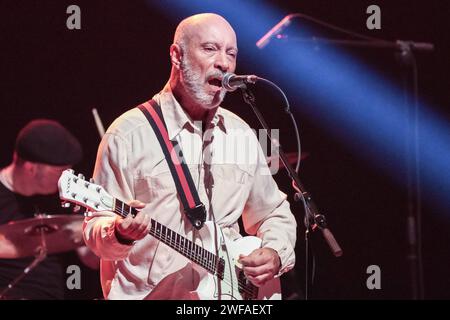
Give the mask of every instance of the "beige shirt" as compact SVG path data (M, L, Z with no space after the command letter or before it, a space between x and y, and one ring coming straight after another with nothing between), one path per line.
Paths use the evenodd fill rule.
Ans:
M261 238L264 246L277 250L281 260L281 274L291 269L295 262L296 222L290 210L285 194L279 190L267 167L266 160L256 136L244 121L231 112L219 107L208 131L203 134L201 124L192 121L176 100L170 90L170 85L153 97L161 107L170 139L176 139L181 147L200 198L207 210L207 220L214 220L224 230L224 234L233 239L240 237L238 220L241 215L246 232ZM193 228L183 211L177 195L177 191L160 145L149 123L140 110L134 108L116 119L103 138L99 147L94 174L95 183L102 185L111 195L125 202L137 199L145 203L144 212L160 223L192 240L194 235ZM101 281L105 299L143 299L147 297L158 299L186 299L186 292L196 289L186 265L189 260L149 235L131 245L120 244L114 234L115 215L110 212L99 212L86 219L84 226L84 237L87 244L101 259Z

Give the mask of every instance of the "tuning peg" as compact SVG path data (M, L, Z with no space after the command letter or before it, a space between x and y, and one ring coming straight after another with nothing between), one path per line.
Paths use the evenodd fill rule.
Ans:
M72 198L75 198L77 194L75 193L73 193L71 194Z
M79 175L78 173L78 178L82 180L86 180L85 179L84 175L80 173Z
M92 178L90 178L89 181L90 183L94 183L94 179Z
M72 174L74 174L75 171L72 169L67 169L66 171Z

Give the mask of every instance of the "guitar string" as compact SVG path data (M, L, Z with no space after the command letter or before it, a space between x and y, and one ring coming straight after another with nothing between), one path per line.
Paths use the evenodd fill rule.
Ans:
M254 294L255 287L244 282L238 278L237 280L238 284L238 288L242 290L247 294L253 296ZM126 204L122 202L123 206L121 207L127 206L131 209L127 212L117 207L115 211L119 213L124 218L130 213L133 208ZM174 244L179 251L179 252L189 255L189 252L185 251L188 249L186 247L182 247L179 243ZM167 230L169 230L187 241L192 242L188 239L177 233L169 228L166 227ZM218 256L201 247L200 248L205 251L211 255L217 260ZM209 271L213 271L213 273L217 273L217 270L209 270L209 268L200 263L197 263ZM228 285L232 286L229 280L224 278L224 280ZM162 227L163 225L156 220L152 219L155 223L159 223ZM217 266L214 267L217 268ZM190 259L193 260L195 259Z
M221 258L215 254L199 246L171 229L166 227L157 221L152 219L153 222L165 228L171 232L176 236L178 235L180 239L184 240L192 245L196 245L208 255L213 257L213 262L206 256L207 263L202 263L204 262L198 258L205 258L204 254L199 256L196 252L194 257L191 250L189 252L187 247L180 244L171 238L167 238L167 234L165 234L165 239L168 245L174 247L179 253L188 257L188 258L201 266L211 273L219 275L217 259L219 257L219 263ZM112 207L114 207L114 211L124 218L128 216L134 208L115 198L114 198ZM254 298L256 288L253 284L244 282L238 277L237 280L239 289L244 293ZM232 287L233 287L236 280L232 279L227 279L225 273L223 273L223 281ZM151 228L155 230L153 236L157 235L161 236L161 233L157 234L157 228ZM128 206L128 210L124 209ZM230 261L228 265L231 265ZM231 270L229 274L232 274Z
M217 258L222 259L218 256L199 246L199 248L214 258L213 264L207 257L207 261L206 265L200 260L197 258L204 258L203 254L199 257L197 253L196 255L197 259L191 258L192 255L185 246L182 246L178 243L173 244L171 237L169 241L166 236L166 241L171 245L175 247L181 254L185 254L192 260L204 268L211 273L219 275L217 268L218 267ZM114 197L113 206L116 210L113 210L124 218L128 217L127 216L134 208L115 198ZM257 287L250 283L243 282L241 279L237 278L238 288L244 293L254 297L254 292ZM197 245L188 239L177 233L169 228L165 227L157 221L152 219L156 223L166 228L166 230L169 230L176 235L179 235L181 239L183 239L194 245ZM230 281L234 283L237 280L233 279L227 279L225 273L223 273L223 281L229 285L234 286ZM125 207L129 207L127 211L125 211Z
M152 226L151 235L152 235L161 240L166 240L161 242L168 244L177 250L179 253L187 255L190 260L192 260L204 268L211 273L218 274L217 268L217 264L215 265L209 261L205 264L203 261L198 259L199 258L204 257L204 255L200 255L200 257L196 254L193 259L192 252L193 251L189 251L187 247L182 245L178 242L168 237L166 233L159 232L157 228ZM237 287L247 294L253 297L255 288L251 288L248 284L244 283L239 279L238 280ZM217 256L202 247L198 247L202 250L211 256L215 257L216 262L217 260ZM230 282L233 282L237 280L231 280L224 277L223 281L232 287L234 285ZM184 238L184 240L189 241L181 235L166 227L166 229L171 231L174 235L178 235L180 238ZM163 227L165 226L153 219L154 223L158 224ZM121 211L122 215L125 215L125 212ZM161 239L162 236L165 239Z
M186 256L204 268L208 271L213 274L219 274L217 268L219 264L213 265L217 258L224 260L223 259L203 248L199 247L202 250L208 254L214 257L213 263L210 263L208 258L206 258L208 262L206 264L197 258L204 258L203 254L198 257L196 253L197 259L193 259L191 254L186 247L178 243L172 244L173 239L168 240L166 236L166 241L180 253ZM231 279L227 279L225 273L223 273L223 281L232 287L234 287L237 280L237 287L244 293L248 295L252 298L255 296L255 291L258 288L251 283L247 283L246 280L241 280L238 276L236 281L231 275ZM116 212L125 218L134 208L130 206L122 201L118 199L114 198L114 205ZM176 235L179 235L180 238L193 244L190 240L177 233L169 228L164 226L156 220L151 219L156 223L166 228L166 230L169 230ZM232 270L230 270L230 274L232 274ZM229 265L232 264L228 261Z
M126 218L133 208L123 202L119 200L114 198L114 211L124 218ZM237 279L238 285L238 289L254 298L254 290L257 288L251 284L244 283L239 278ZM204 264L202 260L190 258L195 262L204 268L208 271L214 274L218 273L217 268L218 264L215 265L210 263ZM174 245L171 237L169 241L167 238L165 240L176 249L182 254L186 254L189 258L192 256L185 246L180 246L182 245L176 242ZM160 225L166 228L166 230L170 230L173 234L177 235L182 239L188 241L193 244L193 243L181 235L170 229L164 226L156 220L152 219L155 223ZM208 254L214 257L214 260L217 261L218 256L201 247L198 247L202 250ZM225 273L223 274L224 278L223 281L232 287L234 285L231 282L237 281L233 279L230 280L225 278ZM128 210L125 210L125 206L129 208ZM151 228L155 230L156 235L156 228ZM197 253L195 257L198 257Z
M194 253L195 255L193 256L191 251L185 246L174 240L165 233L158 229L154 227L152 229L152 235L162 240L165 240L167 245L168 244L174 248L180 253L183 254L204 268L211 273L218 274L217 268L217 264L211 261L210 259L206 258L208 260L206 264L201 260L198 259L198 254ZM238 288L243 290L247 294L252 294L251 289L241 282L238 283ZM206 250L200 247L199 248L206 252L206 254L214 257L217 262L217 256ZM233 285L228 278L225 277L226 274L222 274L224 275L224 282L231 286ZM205 258L206 255L201 255L199 256ZM181 237L181 235L174 233Z

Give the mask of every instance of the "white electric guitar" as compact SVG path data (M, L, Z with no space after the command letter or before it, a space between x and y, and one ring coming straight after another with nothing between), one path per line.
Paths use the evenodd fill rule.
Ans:
M261 247L261 239L251 236L241 238L234 241L226 238L220 230L219 226L210 221L205 222L204 226L198 231L204 246L200 246L151 218L151 225L150 234L193 262L200 275L200 283L196 291L200 299L226 299L248 300L281 299L281 293L280 282L278 278L270 280L262 287L256 287L246 278L238 260L240 254L246 255ZM129 214L136 215L138 211L110 195L102 187L91 182L86 181L82 175L74 176L74 171L70 169L63 172L58 182L60 199L65 203L72 203L84 207L89 211L111 211L125 218ZM215 230L219 230L217 242L214 238ZM217 248L215 243L220 244Z

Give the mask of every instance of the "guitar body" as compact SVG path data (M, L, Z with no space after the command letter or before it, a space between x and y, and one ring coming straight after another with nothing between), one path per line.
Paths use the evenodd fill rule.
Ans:
M281 300L281 289L280 282L278 278L268 281L264 286L257 288L252 285L246 280L238 260L240 255L248 255L253 251L261 247L261 239L253 236L244 237L233 241L224 236L219 226L208 220L199 232L203 248L216 254L225 261L224 274L223 279L219 279L219 277L208 272L200 266L194 264L195 268L199 273L201 278L196 293L200 299L237 300L245 300L249 299L264 300L270 299L277 300ZM214 240L217 232L217 248ZM256 295L252 297L249 296L250 291Z

